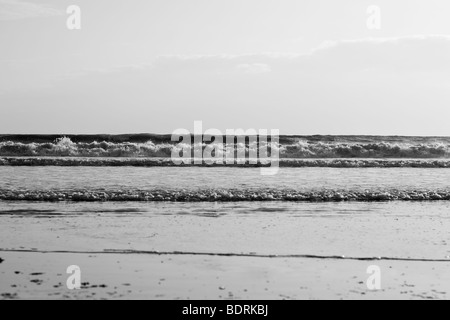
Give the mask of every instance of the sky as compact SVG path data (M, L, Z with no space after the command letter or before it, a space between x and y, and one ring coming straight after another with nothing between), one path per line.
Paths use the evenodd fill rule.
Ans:
M170 133L179 128L193 130L194 121L203 121L203 128L230 129L279 129L281 134L416 135L450 136L450 1L444 0L127 0L0 0L0 134ZM81 30L68 30L66 22L70 15L66 11L71 4L81 8ZM371 16L367 9L374 5L380 8L380 29L369 29L366 22Z

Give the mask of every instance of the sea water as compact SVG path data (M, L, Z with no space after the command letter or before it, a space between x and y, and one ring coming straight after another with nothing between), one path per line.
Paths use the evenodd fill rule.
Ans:
M443 259L450 254L444 241L448 241L450 202L446 200L450 189L450 169L408 168L281 168L278 176L262 177L258 168L160 167L18 167L0 166L0 233L2 237L1 250L75 251L96 252L113 249L119 252L138 251L242 254L345 256ZM389 195L397 197L390 200Z

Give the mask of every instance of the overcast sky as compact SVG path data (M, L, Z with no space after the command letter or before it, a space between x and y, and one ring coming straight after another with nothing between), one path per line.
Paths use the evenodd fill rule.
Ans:
M0 133L170 133L179 127L193 130L194 120L203 120L205 128L230 129L238 128L279 129L282 134L382 134L405 135L450 135L450 1L441 0L206 0L0 0ZM82 12L82 30L68 30L66 8L73 4L80 5ZM378 5L381 9L381 30L369 30L366 25L369 5Z

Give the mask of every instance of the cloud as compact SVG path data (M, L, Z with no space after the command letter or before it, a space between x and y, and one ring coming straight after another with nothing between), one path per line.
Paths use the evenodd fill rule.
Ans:
M56 79L55 87L48 89L37 88L38 81L34 78L31 85L20 83L20 90L0 97L1 127L8 128L22 120L25 109L30 128L37 128L41 122L48 124L47 114L52 114L51 131L80 131L81 123L85 132L98 130L100 121L104 132L137 131L171 132L170 128L181 128L201 118L210 128L282 128L284 133L333 134L425 134L437 135L449 133L448 119L450 115L450 35L422 35L408 37L346 40L326 42L308 54L282 53L270 53L231 55L161 56L148 65L132 65L107 69L85 70L71 77Z
M450 82L447 78L450 73L450 35L417 35L393 38L375 38L335 41L327 41L307 54L287 53L269 53L230 55L170 55L160 56L151 63L136 65L128 65L102 69L86 69L59 76L56 81L63 85L65 80L72 81L89 82L89 78L97 79L96 83L110 84L127 82L139 87L140 83L148 83L164 81L172 81L173 92L178 89L175 84L183 83L187 86L204 83L209 87L216 85L223 86L222 81L237 82L258 81L258 85L273 86L285 86L285 91L292 87L303 88L311 87L312 83L325 86L366 85L388 86L390 84L403 82L405 89L408 85L421 86L438 86L446 88Z
M95 85L108 91L110 87L131 85L137 88L142 86L159 87L161 92L155 92L155 97L165 91L178 92L190 87L200 88L207 87L212 92L236 86L258 88L263 92L267 91L298 97L298 90L316 92L322 87L324 92L329 88L343 88L347 90L357 87L389 88L395 86L403 90L415 90L419 88L432 87L444 89L449 88L450 60L450 35L420 35L394 38L373 38L325 42L320 46L307 54L285 53L271 53L228 55L171 55L161 56L148 64L121 66L103 69L86 69L59 76L54 82L55 86L66 86L83 87L91 82ZM151 90L144 89L145 94L150 94Z
M419 35L417 36L412 36L392 38L375 38L329 42L323 43L320 47L312 51L311 58L307 62L316 65L321 65L334 70L346 71L374 69L409 73L414 72L450 72L450 36L446 35Z
M0 21L7 21L20 20L30 18L44 17L48 17L62 15L64 12L43 4L39 4L17 0L0 0Z
M179 76L186 75L228 75L233 74L237 75L250 74L255 74L253 75L268 73L272 71L272 64L277 64L296 60L300 55L289 53L264 53L260 54L225 55L196 55L192 56L176 55L159 56L153 63L153 72L158 73L163 73L167 75L174 74Z
M241 64L237 66L237 70L245 74L261 74L271 72L271 67L267 64L257 63L253 63L255 64Z
M155 71L182 74L186 73L197 74L227 74L237 69L243 73L253 73L282 72L296 75L320 74L324 73L328 75L357 72L366 72L372 70L379 72L398 72L406 74L426 72L450 73L450 35L420 35L414 36L391 38L373 38L338 41L327 41L307 54L283 53L273 53L230 55L163 56L154 61Z

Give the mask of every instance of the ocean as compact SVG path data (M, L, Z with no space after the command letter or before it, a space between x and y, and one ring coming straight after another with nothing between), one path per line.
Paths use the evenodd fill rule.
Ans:
M268 166L262 163L252 164L248 161L244 164L218 164L208 165L204 162L199 164L189 163L177 167L171 159L172 151L177 147L176 142L172 142L169 135L73 136L47 136L7 135L0 137L0 172L3 178L0 184L0 200L7 201L56 202L119 202L123 201L144 202L258 202L277 201L281 202L402 201L425 201L450 200L449 183L450 169L450 138L438 137L381 137L359 136L281 136L278 145L271 147L278 149L280 160L280 172L274 176L260 176L260 167ZM244 147L248 155L261 147L258 143L247 140ZM206 148L205 143L191 148Z
M319 137L281 137L280 142L281 160L278 175L261 176L259 165L194 165L174 166L168 157L173 146L167 139L135 141L128 136L62 137L8 136L0 138L0 232L2 236L1 252L29 252L39 254L69 254L65 259L79 265L73 254L95 256L101 254L167 256L166 265L178 256L223 257L273 259L315 259L316 266L321 266L321 260L361 261L361 266L352 265L350 277L365 275L366 261L390 267L392 279L398 282L402 279L399 264L424 262L443 263L450 261L448 230L450 226L450 160L448 153L450 142L447 138ZM182 260L189 270L208 268L238 268L231 262L208 260L206 265ZM175 298L176 287L172 286L165 296ZM443 294L434 294L437 298L447 297L447 286L443 285ZM306 297L292 288L291 297ZM173 276L185 273L174 266ZM256 297L267 298L265 291L261 289ZM189 297L196 297L200 291L185 293ZM281 295L290 286L286 283L280 290ZM414 273L423 274L422 267L416 267ZM267 265L282 263L267 259ZM321 272L325 270L312 268L309 272ZM244 270L247 264L243 261L239 270ZM392 261L397 269L387 264Z
M264 165L208 165L204 164L175 166L170 159L171 151L175 145L168 135L76 136L44 136L8 135L0 137L0 214L5 215L16 211L22 215L27 210L39 216L42 207L46 207L42 214L50 215L52 206L57 206L57 212L71 212L73 203L79 203L85 214L97 212L99 204L105 210L116 209L124 204L132 203L151 215L154 202L171 203L173 212L196 212L201 203L209 203L221 214L234 215L234 210L228 203L245 203L249 210L263 208L262 203L275 203L284 206L289 202L289 208L305 206L313 207L322 203L359 202L383 202L392 203L450 201L450 138L434 137L309 136L280 136L280 172L273 176L261 176L259 167ZM246 144L247 150L260 147ZM127 209L118 208L123 215Z

